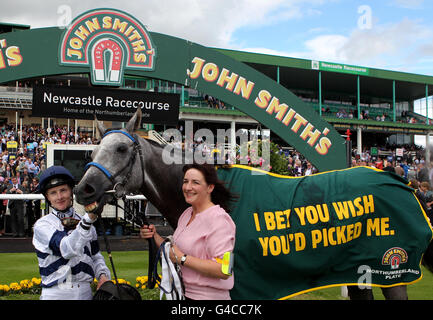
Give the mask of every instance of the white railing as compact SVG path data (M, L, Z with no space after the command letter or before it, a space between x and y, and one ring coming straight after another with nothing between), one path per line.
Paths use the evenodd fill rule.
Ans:
M0 200L43 200L44 198L45 197L41 194L0 194Z
M32 87L22 87L14 86L16 87L8 86L0 86L0 92L28 92L32 93L33 90Z
M119 199L119 208L108 204L104 206L104 209L101 215L102 218L106 218L125 219L124 211L125 205L124 201ZM0 201L5 200L28 200L32 201L39 200L46 200L42 194L0 194ZM143 195L128 195L125 200L147 200L147 198ZM79 205L76 201L74 201L74 208L78 214L84 214L85 211L83 206ZM146 206L146 211L145 215L148 217L163 217L159 212L156 214L147 210L149 202ZM47 206L41 207L41 215L43 216L50 213L51 207ZM4 219L4 225L0 227L0 228L6 230L6 219ZM10 212L8 208L5 213L6 216L10 216ZM165 226L168 224L164 218L164 221L163 225ZM140 208L137 210L141 210Z
M125 205L122 200L119 200L120 209L115 206L109 204L105 205L100 217L104 218L124 218L124 214L123 209ZM42 194L0 194L0 200L32 200L30 201L37 200L46 200ZM147 200L145 196L141 195L128 195L125 200ZM74 207L78 213L84 213L85 211L83 206L74 201ZM42 215L48 214L50 209L47 205L44 210L42 208ZM8 211L5 215L9 215ZM74 198L75 201L75 195Z
M45 199L43 195L41 194L0 194L0 200L43 200ZM128 200L147 200L146 196L140 195L129 195L125 197Z

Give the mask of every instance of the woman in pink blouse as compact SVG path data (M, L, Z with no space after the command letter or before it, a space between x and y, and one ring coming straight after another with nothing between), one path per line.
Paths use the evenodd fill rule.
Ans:
M196 300L230 300L229 290L233 287L234 278L223 273L220 264L216 259L222 259L225 252L233 252L235 240L236 226L227 212L229 205L235 198L217 177L216 171L213 165L205 164L201 165L191 164L183 167L184 177L182 189L186 202L192 206L187 208L179 218L177 227L173 235L174 243L174 254L169 255L172 261L181 265L182 277L185 287L185 298ZM156 243L159 247L164 240L156 231L154 225L143 227L140 231L140 237L145 238L154 237Z

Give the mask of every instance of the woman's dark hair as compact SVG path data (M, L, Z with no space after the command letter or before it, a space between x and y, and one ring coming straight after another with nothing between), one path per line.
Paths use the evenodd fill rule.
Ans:
M207 184L211 184L215 186L211 194L211 201L215 204L220 205L226 212L230 211L232 203L238 199L238 195L233 194L230 190L225 187L225 182L218 179L217 172L214 165L210 164L199 164L196 163L184 165L183 170L184 175L189 169L196 169L202 173Z

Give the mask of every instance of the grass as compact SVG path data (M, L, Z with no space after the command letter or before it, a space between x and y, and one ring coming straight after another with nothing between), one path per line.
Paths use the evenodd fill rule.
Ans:
M13 282L18 282L23 279L40 278L37 259L35 253L0 253L0 284L9 284ZM127 280L135 287L137 277L147 275L148 269L148 251L118 251L112 253L112 257L116 272L118 278ZM22 294L18 295L14 295L0 296L0 300L39 300L39 295ZM159 289L150 289L138 290L142 294L142 298L146 300L159 300ZM107 265L112 273L112 279L114 277L107 253L103 252Z
M7 284L25 279L30 279L34 277L40 278L39 274L36 255L33 253L2 253L0 256L0 284ZM130 282L133 287L136 282L136 277L140 276L147 275L148 265L148 255L147 251L114 251L112 255L118 278L124 279ZM423 278L414 284L408 286L408 295L410 300L433 300L433 275L423 267ZM337 300L348 299L341 296L341 287L326 288L328 289L317 290L293 297L292 300ZM22 294L16 295L0 296L0 300L39 300L39 295ZM144 300L159 300L159 289L145 289L139 290ZM374 295L375 299L383 299L380 288L373 288ZM103 254L107 263L111 270L110 262L105 252Z

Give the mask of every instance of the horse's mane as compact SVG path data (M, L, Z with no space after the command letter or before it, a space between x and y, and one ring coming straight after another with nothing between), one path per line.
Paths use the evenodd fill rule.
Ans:
M159 143L149 138L148 138L138 135L138 136L153 146L157 148L162 149L164 148L164 145L162 145ZM104 131L103 135L104 135L109 132L115 130L120 130L125 128L117 127L112 127L114 128L109 128ZM215 167L218 168L230 168L230 165L226 164L215 164ZM184 149L180 149L181 151L182 159L185 159L185 155L186 151ZM174 148L179 149L178 147L174 146L173 145Z
M162 145L155 141L149 138L147 138L141 137L145 140L154 146L161 148L163 148L163 145Z

